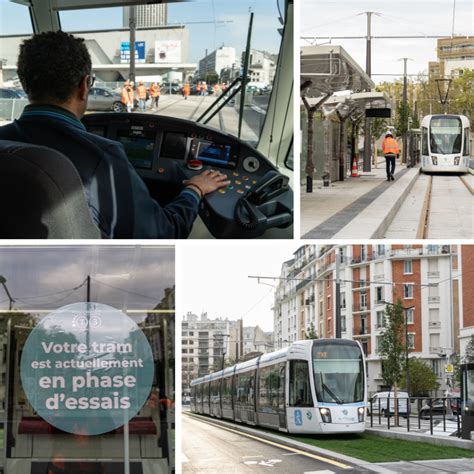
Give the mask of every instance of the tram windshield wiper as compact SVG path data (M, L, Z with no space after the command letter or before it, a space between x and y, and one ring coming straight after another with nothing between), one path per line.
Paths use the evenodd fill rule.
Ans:
M337 402L335 403L341 404L344 402L338 398L321 379L321 383L323 390L324 390ZM322 380L322 377L321 378Z

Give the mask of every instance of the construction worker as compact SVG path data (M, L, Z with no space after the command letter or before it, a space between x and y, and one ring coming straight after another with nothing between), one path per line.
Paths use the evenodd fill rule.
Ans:
M207 86L206 82L202 82L201 85L201 96L205 96L207 92Z
M129 81L127 79L124 84L123 89L122 87L121 101L126 107L128 112L130 113L133 107L133 89L131 86Z
M197 95L200 95L201 89L201 82L198 82L196 86L196 91Z
M141 112L145 112L146 108L147 88L144 86L142 81L140 81L138 86L137 89L137 93L139 101L139 107Z
M219 89L219 85L217 82L214 86L214 94L217 96L219 92L220 88Z
M394 181L395 163L395 159L399 157L400 150L399 149L398 144L394 138L392 132L388 131L386 134L382 144L382 148L383 152L386 162L386 167L387 181Z
M183 87L183 95L186 101L190 93L190 85L188 81L186 81L185 85Z
M158 105L161 93L160 85L154 82L151 86L150 89L150 93L152 101L152 109L158 108Z

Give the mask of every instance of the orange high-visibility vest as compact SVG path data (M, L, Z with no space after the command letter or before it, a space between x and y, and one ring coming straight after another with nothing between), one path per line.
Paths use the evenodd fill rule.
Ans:
M184 95L188 96L190 93L190 85L187 83L186 83L183 88L183 91Z
M150 88L150 93L152 97L156 97L160 96L160 86L158 85L152 85Z
M137 87L137 92L139 99L146 99L146 95L147 91L146 87L143 85L141 85Z
M126 86L124 87L123 87L121 95L121 101L123 104L127 104L129 100L129 98L128 87Z
M385 138L382 144L382 148L383 152L384 155L389 154L398 154L400 153L398 145L395 139L390 137L386 137L388 138Z

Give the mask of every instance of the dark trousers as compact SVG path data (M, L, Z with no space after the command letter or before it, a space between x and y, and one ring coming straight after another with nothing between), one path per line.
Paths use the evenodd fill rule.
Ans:
M385 154L386 165L386 169L387 179L389 179L391 175L394 175L395 169L395 161L396 155L392 154L387 154L386 156Z

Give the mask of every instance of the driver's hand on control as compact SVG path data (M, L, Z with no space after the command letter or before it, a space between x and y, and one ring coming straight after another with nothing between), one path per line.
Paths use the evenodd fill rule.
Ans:
M230 180L228 180L226 175L214 170L204 170L201 174L194 176L189 180L184 180L183 183L185 186L198 191L201 196L202 197L220 188L227 186L231 183Z

